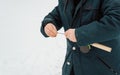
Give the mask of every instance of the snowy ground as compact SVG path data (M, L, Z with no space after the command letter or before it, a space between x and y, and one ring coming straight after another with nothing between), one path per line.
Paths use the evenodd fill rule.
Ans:
M57 4L57 1L59 0L0 0L0 75L61 75L61 68L63 63L66 50L66 45L65 41L66 41L64 36L63 35L59 35L55 38L45 38L41 35L39 31L41 22L44 16L48 14L48 12L52 10ZM59 31L62 32L63 32L63 30Z

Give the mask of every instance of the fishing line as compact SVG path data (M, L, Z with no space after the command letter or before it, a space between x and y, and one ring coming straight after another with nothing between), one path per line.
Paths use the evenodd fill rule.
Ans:
M63 32L58 32L58 34L56 38L55 37L56 42L55 40L56 46L60 49L66 49L66 37L65 37ZM59 43L62 42L62 44Z

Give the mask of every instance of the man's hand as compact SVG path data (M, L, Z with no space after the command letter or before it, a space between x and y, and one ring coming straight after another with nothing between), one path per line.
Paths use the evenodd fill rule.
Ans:
M75 35L75 29L68 29L65 33L66 38L70 39L69 40L73 42L77 42Z
M51 23L48 23L45 27L44 29L46 34L50 37L56 37L57 35L57 30L55 26Z

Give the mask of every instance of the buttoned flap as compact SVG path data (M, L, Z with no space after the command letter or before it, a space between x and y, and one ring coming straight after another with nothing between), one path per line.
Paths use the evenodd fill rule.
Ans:
M88 4L90 5L85 5L83 8L83 10L99 10L99 6L95 5L94 5Z
M82 21L81 22L82 22L82 24L86 25L90 23L93 21L97 20L99 17L100 15L99 12L100 12L99 7L97 5L85 5L85 6L83 6L83 8L82 8ZM78 14L81 15L81 13ZM81 20L81 19L80 20Z
M83 8L83 10L99 10L99 8L93 7L87 7Z

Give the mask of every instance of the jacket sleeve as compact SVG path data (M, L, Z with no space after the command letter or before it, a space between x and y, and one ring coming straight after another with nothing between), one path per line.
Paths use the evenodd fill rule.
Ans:
M75 35L77 40L77 44L80 46L83 46L97 42L102 42L111 40L117 38L120 34L120 1L118 0L104 0L103 4L102 5L102 12L104 16L98 21L94 21L86 25L84 25L80 27L75 30Z
M58 31L62 26L60 16L58 7L60 6L56 6L47 16L46 15L43 21L42 20L42 25L40 30L42 34L46 37L48 37L44 31L44 28L47 23L53 23L57 29Z

